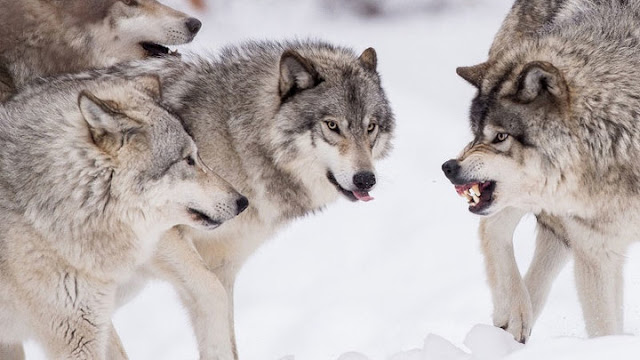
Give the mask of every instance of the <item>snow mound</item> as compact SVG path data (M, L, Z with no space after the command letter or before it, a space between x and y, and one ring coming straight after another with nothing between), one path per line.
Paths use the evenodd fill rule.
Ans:
M393 355L387 360L541 360L600 360L605 359L628 360L637 360L640 349L640 338L633 336L614 336L586 339L571 337L563 337L525 345L516 342L511 335L501 329L492 326L479 324L473 327L466 336L463 343L466 350L458 347L448 340L436 334L429 334L425 340L423 348L411 350ZM347 353L338 358L338 360L372 360L359 353Z
M469 352L465 351L439 335L429 334L425 340L423 349L416 349L396 354L388 360L489 360L502 359L506 356L520 349L525 345L516 342L510 334L498 328L492 326L479 324L473 327L466 336L463 344L468 348ZM339 357L338 360L371 360L359 353L346 353Z

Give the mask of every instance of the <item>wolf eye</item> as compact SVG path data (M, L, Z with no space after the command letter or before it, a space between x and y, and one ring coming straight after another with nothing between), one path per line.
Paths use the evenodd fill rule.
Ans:
M496 137L493 142L494 143L498 143L503 142L510 136L506 133L498 133Z
M326 121L327 127L331 130L337 132L339 132L338 125L335 121Z
M193 156L190 155L184 158L184 159L187 163L190 166L194 166L195 164L195 158L194 160Z
M123 2L124 3L129 6L137 6L138 4L137 0L122 0Z
M367 130L370 134L371 133L376 129L377 125L378 124L372 123L370 123L367 128Z

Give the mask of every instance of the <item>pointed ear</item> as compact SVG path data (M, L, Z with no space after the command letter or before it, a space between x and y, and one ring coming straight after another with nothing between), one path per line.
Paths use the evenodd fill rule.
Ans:
M89 92L84 89L80 94L78 100L78 105L81 113L88 126L93 142L100 148L106 152L112 154L122 146L123 134L120 124L117 117L119 113L114 104L99 99Z
M162 90L161 82L159 76L155 75L144 75L133 78L134 86L137 89L144 92L154 99L154 100L159 101L162 97Z
M518 89L516 95L517 99L525 103L531 102L535 100L539 97L547 94L559 100L567 100L569 94L567 85L560 71L550 63L538 61L527 63L518 77Z
M283 101L288 98L303 90L309 89L318 85L321 81L319 75L311 63L296 52L291 50L287 50L282 55L280 61L280 71L279 92L280 96Z
M360 55L359 60L362 65L362 66L371 71L376 71L377 67L377 55L375 49L371 48L368 48Z
M490 66L489 62L485 62L480 64L472 66L466 67L458 67L455 72L461 77L474 86L479 89L486 74Z

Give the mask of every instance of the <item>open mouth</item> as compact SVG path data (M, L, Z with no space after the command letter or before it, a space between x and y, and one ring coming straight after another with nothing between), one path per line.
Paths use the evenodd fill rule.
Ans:
M206 228L210 229L214 229L221 225L221 222L213 219L204 213L198 210L192 208L188 208L188 212L192 217L194 221L199 222Z
M141 42L140 45L145 50L147 57L160 57L170 55L179 55L178 50L172 51L167 47L156 43L148 42Z
M466 199L469 206L469 211L476 214L480 213L490 206L493 200L493 194L496 185L495 181L487 181L483 182L473 182L461 185L455 185L456 192L462 197Z
M328 179L337 189L340 192L348 199L353 202L360 201L368 202L369 201L374 200L374 198L370 196L367 191L350 191L343 188L338 182L332 172L329 171L327 174Z

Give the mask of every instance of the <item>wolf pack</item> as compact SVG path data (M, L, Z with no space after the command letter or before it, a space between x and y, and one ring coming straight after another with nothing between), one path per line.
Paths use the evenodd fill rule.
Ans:
M377 70L378 56L372 47L360 51L318 40L252 41L226 46L213 54L184 56L168 47L190 42L202 28L200 20L152 0L0 0L0 359L25 359L22 341L35 338L50 359L128 359L111 319L112 313L138 293L150 279L163 279L174 287L189 315L202 360L238 360L234 329L233 291L236 274L253 251L293 220L313 214L339 199L368 202L377 181L375 163L390 153L396 122ZM473 139L457 158L445 162L441 169L474 214L481 215L479 233L493 299L493 322L524 343L544 305L554 279L571 256L575 262L575 279L589 336L617 335L623 331L623 269L627 247L640 235L640 73L640 0L516 0L495 38L484 63L456 69L458 74L478 90L469 112ZM512 237L521 217L532 212L537 218L537 248L524 278L515 261Z

